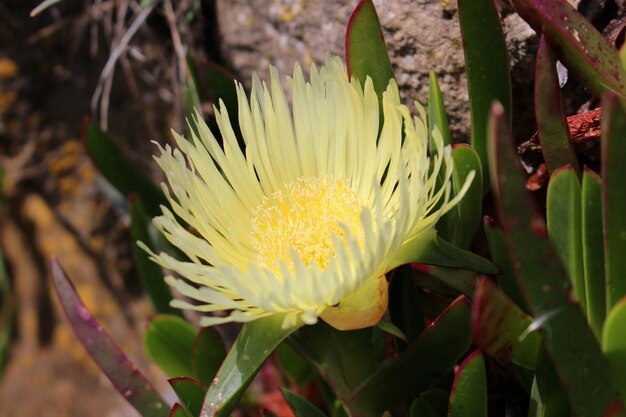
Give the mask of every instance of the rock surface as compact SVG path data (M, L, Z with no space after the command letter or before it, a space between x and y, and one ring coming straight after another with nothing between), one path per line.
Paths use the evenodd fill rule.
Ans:
M268 65L275 65L281 74L290 74L296 61L306 66L313 63L322 63L326 53L344 56L344 39L346 24L357 1L339 2L324 0L229 0L217 2L219 28L222 41L222 54L230 67L234 68L244 82L250 79L252 72L257 72L263 80L268 78ZM443 0L408 0L386 1L373 1L377 9L397 79L407 104L417 100L425 105L428 89L428 72L432 70L437 74L450 118L451 128L454 139L460 141L468 139L470 120L466 79L464 69L464 57L455 1ZM512 74L521 96L532 91L532 86L535 40L534 31L516 15L510 14L503 20L511 57Z

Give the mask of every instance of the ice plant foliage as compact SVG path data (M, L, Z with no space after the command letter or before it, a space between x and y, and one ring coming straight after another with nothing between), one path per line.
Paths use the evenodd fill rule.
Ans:
M169 276L166 281L194 303L176 299L172 306L204 312L224 312L201 319L202 326L234 321L245 322L269 315L284 314L283 326L315 323L320 317L340 330L374 325L388 306L385 273L401 263L397 253L423 236L432 236L435 222L461 199L474 176L470 175L459 193L452 197L451 178L453 167L449 149L444 147L440 136L435 133L437 152L428 157L428 135L423 109L417 104L421 116L413 118L401 101L396 83L392 79L382 97L383 118L379 113L379 102L370 79L363 86L349 78L340 58L328 58L321 70L312 65L308 82L298 64L286 83L293 102L290 107L276 70L272 69L269 87L254 77L250 99L238 84L239 122L246 149L242 152L223 103L216 111L222 146L197 114L189 141L174 133L178 148L161 147L157 162L165 173L170 188L163 186L173 211L163 207L163 215L154 219L155 226L189 258L183 261L164 253L150 253L153 260L183 278Z

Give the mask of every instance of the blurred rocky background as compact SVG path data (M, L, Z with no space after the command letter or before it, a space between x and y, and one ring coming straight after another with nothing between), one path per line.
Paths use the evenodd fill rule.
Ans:
M0 317L0 356L4 349L8 354L0 379L0 417L26 416L136 416L92 363L74 337L58 307L49 283L49 258L54 255L61 260L89 308L124 350L154 381L165 381L157 369L149 364L142 351L141 338L152 309L142 293L132 261L127 213L110 199L80 140L85 116L96 122L159 180L151 155L155 149L150 140L169 141L169 129L184 130L183 92L184 64L187 52L197 62L217 62L248 86L252 71L267 79L269 65L275 65L281 73L291 73L294 62L321 63L326 53L343 55L345 26L357 1L301 0L165 0L150 2L134 0L62 0L34 17L29 16L39 0L1 0L0 5L0 166L2 170L0 244L6 261L12 292L1 302L15 306L15 317ZM375 0L400 88L408 104L416 100L425 103L429 70L437 73L449 113L454 140L468 140L469 110L455 0ZM536 36L504 3L500 5L509 46L516 105L532 113L531 100ZM622 11L612 0L593 0L578 5L603 27ZM529 138L535 127L520 118L514 121L520 141ZM10 344L2 346L2 332L11 328ZM211 103L202 103L204 112L211 113Z

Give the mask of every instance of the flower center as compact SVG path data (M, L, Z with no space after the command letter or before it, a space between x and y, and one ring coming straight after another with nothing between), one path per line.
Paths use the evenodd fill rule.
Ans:
M334 179L315 177L301 177L265 198L255 211L252 229L253 241L259 255L259 261L271 269L278 271L278 262L282 261L292 269L294 265L289 251L294 250L308 267L315 263L322 268L326 266L330 257L334 255L333 238L346 239L345 228L362 243L363 235L360 220L362 201L344 178Z

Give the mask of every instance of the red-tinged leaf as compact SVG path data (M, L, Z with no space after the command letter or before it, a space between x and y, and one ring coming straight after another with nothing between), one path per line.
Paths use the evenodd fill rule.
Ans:
M74 288L57 260L52 259L52 268L53 284L68 319L76 335L97 364L114 386L135 409L142 415L146 417L168 416L169 407L139 370L132 364L111 338L97 322L79 298Z
M528 369L535 369L541 341L539 334L529 331L533 322L532 318L527 315L520 309L488 279L482 278L477 283L472 306L472 331L474 342L484 352L502 359L509 360Z
M482 192L487 193L489 185L489 172L487 162L487 122L491 104L495 100L503 104L509 124L511 120L512 96L509 63L504 36L497 11L492 0L459 0L458 5L461 34L465 56L466 70L470 103L471 121L471 144L481 159L483 177Z
M545 224L538 215L531 196L525 190L521 165L506 124L502 106L494 105L490 119L489 140L489 152L492 183L498 213L503 228L506 245L510 253L517 281L525 296L547 350L555 366L556 371L568 395L574 414L580 417L601 417L607 409L620 399L617 387L610 375L609 366L595 337L587 325L585 318L571 291L571 286L557 255L545 232ZM619 413L625 416L624 405L620 403Z
M559 59L590 89L596 94L600 95L607 91L612 91L626 98L626 88L624 82L620 60L616 49L608 44L601 34L565 0L513 0L513 4L518 12L537 32L541 32L546 36L553 47Z
M169 413L168 417L195 417L190 414L181 404L177 403L175 403L173 407L171 409Z
M171 386L178 397L182 406L194 417L199 416L205 394L208 388L200 382L190 377L178 377L169 379L168 382Z
M484 229L492 259L495 265L500 269L500 273L496 276L500 289L525 312L529 312L527 306L515 277L515 274L510 255L506 248L506 245L502 231L491 217L485 215L484 220Z
M623 103L615 95L608 93L603 98L602 105L603 109L601 150L602 164L602 191L604 220L605 258L606 287L607 291L607 304L608 310L626 295L626 241L626 165L624 161L626 154L626 111Z
M451 370L457 362L467 350L471 343L470 320L470 307L466 296L460 296L444 312L427 327L405 353L388 361L358 387L353 396L357 399L363 397L375 399L375 405L379 407L381 412L396 403L408 400L432 386Z
M390 60L388 55L376 10L371 0L361 0L350 17L347 27L345 39L345 52L349 75L356 77L364 85L368 75L372 80L374 88L380 99L394 75Z
M476 351L471 354L460 364L455 376L450 397L450 403L448 413L448 417L487 417L487 387L486 374L483 356L480 351Z
M570 133L561 97L560 86L556 68L556 58L545 36L542 36L537 54L537 59L535 79L535 112L538 128L538 134L541 142L542 150L549 172L566 165L571 165L580 177L580 171L576 155L571 145Z

